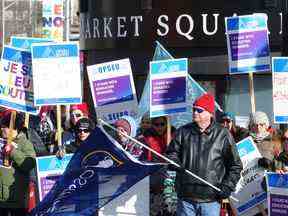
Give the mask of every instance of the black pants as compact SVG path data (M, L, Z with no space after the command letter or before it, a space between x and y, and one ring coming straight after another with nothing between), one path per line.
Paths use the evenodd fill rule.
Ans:
M18 208L12 208L14 209L10 208L12 209L6 208L0 208L0 215L3 216L26 216L27 214L25 210L26 209Z

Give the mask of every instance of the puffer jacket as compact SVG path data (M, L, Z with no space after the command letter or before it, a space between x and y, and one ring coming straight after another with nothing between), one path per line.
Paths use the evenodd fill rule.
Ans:
M229 131L212 120L211 124L204 132L200 132L200 129L195 122L183 126L177 130L175 137L170 144L167 150L166 155L184 168L192 172L215 186L220 187L224 186L232 191L234 190L237 183L240 178L240 173L242 169L242 165L233 139ZM183 172L178 170L176 177L176 188L179 199L213 201L218 200L217 191L193 177Z
M34 168L35 164L35 152L32 144L27 138L25 133L20 132L17 136L13 141L17 146L11 153L12 167L6 167L0 166L0 208L27 208L28 191L29 177L30 171Z

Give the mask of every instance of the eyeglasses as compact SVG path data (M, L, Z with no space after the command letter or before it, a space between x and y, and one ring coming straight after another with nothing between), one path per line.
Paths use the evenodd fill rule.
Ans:
M153 123L153 126L158 127L164 127L166 125L163 121L162 123Z
M88 129L77 129L77 133L83 133L81 132L88 133L91 131Z
M78 118L79 118L83 115L82 114L78 113L73 113L72 112L71 117Z
M204 109L198 108L193 107L193 112L201 113L205 111Z

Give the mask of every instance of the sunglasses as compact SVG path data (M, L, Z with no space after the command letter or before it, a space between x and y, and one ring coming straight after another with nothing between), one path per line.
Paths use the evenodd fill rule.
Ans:
M222 119L222 123L228 122L226 123L229 123L233 121L229 119Z
M205 111L204 109L198 108L193 108L193 112L201 113Z
M91 131L88 129L77 129L77 133L83 133L81 132L88 133Z
M163 123L154 123L153 126L157 127L161 127L159 126L164 127L166 124L162 122Z

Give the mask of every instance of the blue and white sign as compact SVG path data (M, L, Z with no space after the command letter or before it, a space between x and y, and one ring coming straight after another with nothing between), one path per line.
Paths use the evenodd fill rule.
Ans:
M266 173L266 177L268 196L268 212L269 216L287 216L288 214L288 174L282 174L272 173L268 172L270 173Z
M90 85L91 92L93 97L94 105L96 109L97 117L102 119L108 122L114 122L123 115L127 115L131 116L135 118L137 114L137 106L138 106L136 93L133 78L130 62L128 58L126 59L114 61L88 66L87 68Z
M67 42L63 43L46 43L32 44L32 61L33 71L34 93L34 102L36 106L49 105L58 105L77 104L82 102L82 96L79 50L78 43L74 42Z
M73 155L74 154L67 154L61 159L60 159L54 155L52 156L37 157L36 159L37 175L38 186L39 196L40 202L45 196L51 189L55 183L63 173L65 170L69 162Z
M241 141L236 144L237 148L241 161L243 165L243 169L241 173L241 178L237 184L236 189L232 196L240 200L237 202L230 200L231 203L236 210L238 215L253 216L259 212L258 205L265 205L267 197L267 193L262 189L261 182L263 181L265 170L258 166L258 160L262 157L259 151L253 141L251 137L247 137Z
M186 112L186 106L187 108L186 99L186 81L188 70L188 63L187 59L174 59L170 60L164 60L160 61L150 62L150 118L155 117L173 114L178 113Z
M266 14L252 14L254 15L237 16L229 17L225 18L225 22L227 43L228 50L229 64L229 70L230 74L257 72L270 71L270 54L268 36L267 19L268 19Z
M288 124L288 112L287 108L288 100L288 58L286 57L273 57L272 60L272 69L273 91L273 105L274 123L284 124Z
M52 41L51 39L41 38L22 37L11 36L11 46L16 47L14 48L19 48L24 49L30 51L31 49L31 45L34 43L53 42Z
M25 112L36 115L38 111L34 105L33 78L31 67L31 53L22 49L20 49L8 46L4 46L2 53L1 63L0 84L0 106L1 106L23 112Z

